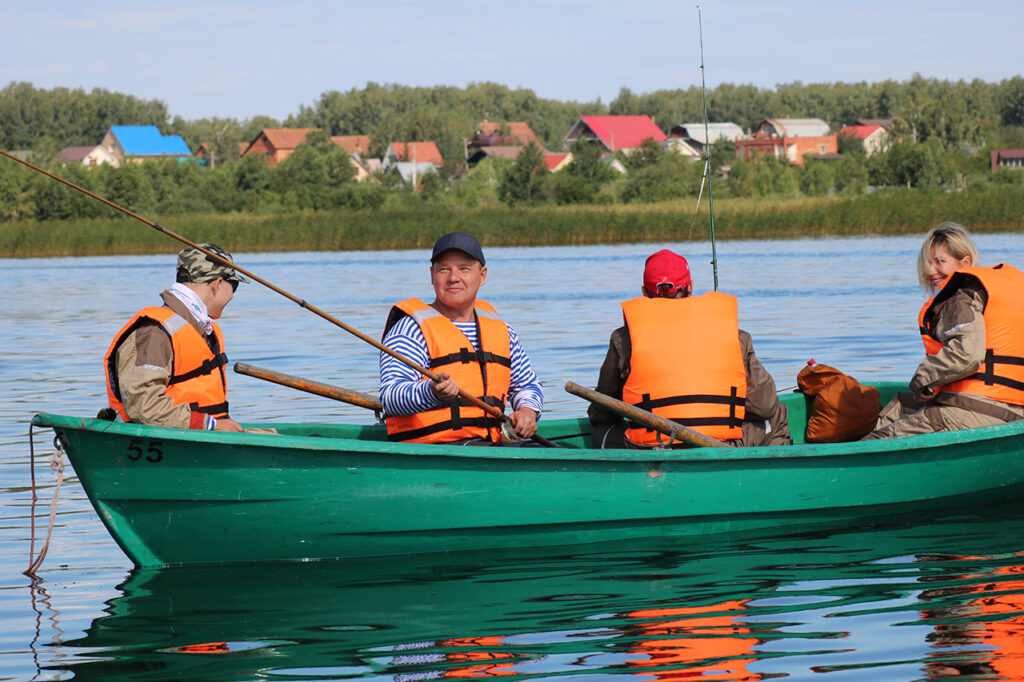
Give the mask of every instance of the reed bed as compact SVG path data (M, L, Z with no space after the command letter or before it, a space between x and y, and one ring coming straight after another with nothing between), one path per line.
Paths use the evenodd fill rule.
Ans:
M312 251L426 248L442 233L457 230L473 233L489 246L557 245L708 240L711 230L706 200L695 216L695 200L654 204L626 205L461 208L424 203L421 207L397 207L374 210L303 212L283 214L177 215L172 217L146 216L192 241L213 241L233 251ZM1024 191L1016 186L974 193L946 193L890 192L857 197L728 199L715 201L715 231L717 239L772 239L817 236L922 233L942 220L954 220L977 232L1024 230ZM45 257L163 253L176 249L165 235L125 216L106 219L0 223L0 257Z

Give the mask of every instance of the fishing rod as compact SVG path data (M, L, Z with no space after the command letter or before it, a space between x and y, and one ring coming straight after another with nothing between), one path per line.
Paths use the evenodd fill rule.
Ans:
M0 154L105 204L114 209L145 224L150 227L206 255L209 259L235 270L344 330L392 357L436 383L442 381L441 376L435 373L389 348L382 343L302 299L282 289L229 260L184 237L117 204L52 173L8 153L0 149ZM459 387L459 396L469 403L505 423L511 423L502 410L490 405ZM531 439L548 447L559 447L550 441L536 434Z
M709 200L710 226L711 241L714 290L718 291L718 266L716 250L714 215L711 170L711 141L709 137L709 129L706 99L705 70L703 47L701 10L697 4L698 14L700 57L700 66L702 81L702 97L705 133L705 175L707 179Z

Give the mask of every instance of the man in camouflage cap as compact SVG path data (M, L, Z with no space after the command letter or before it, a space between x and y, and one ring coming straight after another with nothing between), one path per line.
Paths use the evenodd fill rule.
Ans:
M233 268L216 261L205 253L193 247L187 247L178 254L177 282L210 282L218 278L236 282L249 282L249 280L236 272ZM233 263L233 259L230 253L215 244L209 243L204 243L199 246L227 261Z
M249 281L230 266L216 260L197 248L187 247L178 254L176 284L160 294L164 305L143 308L117 334L108 349L104 364L109 405L125 421L168 427L230 431L241 431L242 427L228 416L224 343L223 335L216 323L240 283ZM200 247L231 263L233 256L216 244L204 243Z

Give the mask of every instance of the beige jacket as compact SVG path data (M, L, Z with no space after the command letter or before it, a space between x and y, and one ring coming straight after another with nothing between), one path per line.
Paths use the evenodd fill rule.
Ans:
M196 428L201 426L203 416L198 412L195 418L187 404L176 404L166 392L172 368L173 356L171 341L166 332L154 321L144 321L140 326L128 335L118 348L116 360L119 387L126 412L132 422L174 428ZM205 336L205 330L179 299L167 290L161 293L164 305L192 324L200 334Z
M938 353L926 356L915 372L910 382L910 388L916 393L926 387L942 386L974 374L981 366L984 361L986 349L986 334L983 313L985 305L984 295L980 289L963 287L942 305L936 324L934 337L943 344ZM938 405L950 405L969 410L980 411L986 410L977 403L984 403L1002 409L1007 409L1019 416L1024 416L1024 407L1013 405L975 394L942 392L932 401Z

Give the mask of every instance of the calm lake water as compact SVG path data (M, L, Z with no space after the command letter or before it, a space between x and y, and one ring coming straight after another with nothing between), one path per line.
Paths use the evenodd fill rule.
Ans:
M101 358L119 326L172 282L174 243L166 256L0 260L0 280L7 295L0 319L0 510L0 680L312 680L356 678L406 680L496 676L528 678L757 680L766 678L880 680L1024 678L1024 505L1002 504L983 509L951 509L929 518L895 518L888 525L744 542L707 537L699 546L668 541L516 552L262 566L136 571L106 533L71 470L67 470L50 551L35 583L20 573L28 564L31 506L28 421L36 411L91 416L105 403ZM907 380L922 353L914 319L922 300L913 265L921 236L904 237L725 242L718 244L720 290L739 295L741 323L780 389L792 387L799 369L811 357L866 380ZM561 389L567 380L593 386L612 329L622 323L619 302L638 294L644 257L665 245L689 257L698 291L711 288L710 243L487 249L490 276L483 293L518 331L548 394L546 417L581 415L587 405ZM244 284L222 320L230 358L365 392L377 391L376 351L272 291ZM390 303L412 295L430 297L426 251L236 254L239 264L369 334L378 335ZM234 374L229 388L233 415L241 421L370 421L366 411ZM984 264L1024 264L1024 233L978 236ZM36 432L38 501L34 514L42 536L55 477L46 464L52 433Z

